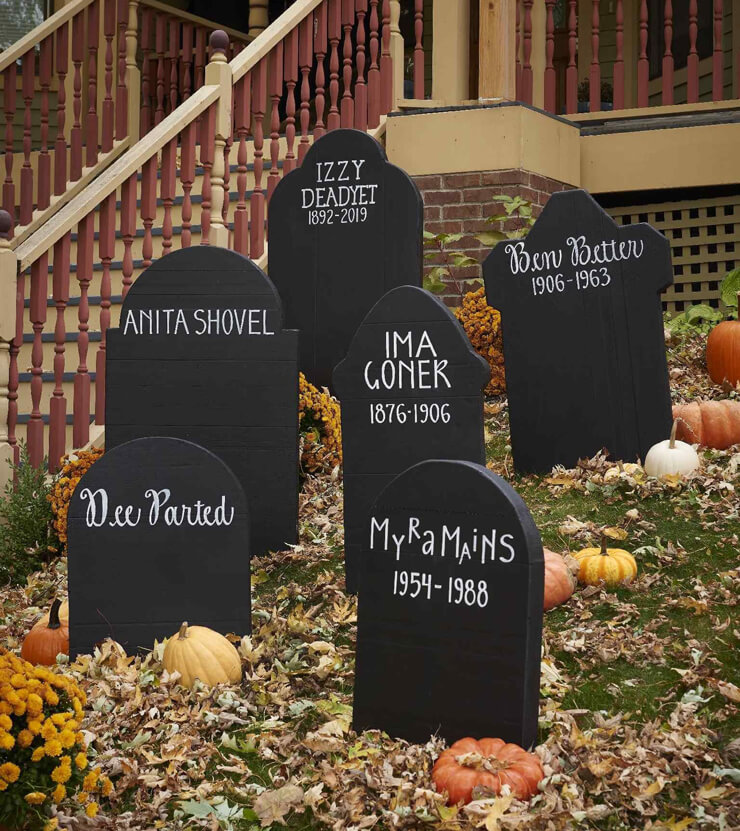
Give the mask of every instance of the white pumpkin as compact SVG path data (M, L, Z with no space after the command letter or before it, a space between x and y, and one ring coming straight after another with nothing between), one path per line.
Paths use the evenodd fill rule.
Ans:
M644 467L647 474L651 476L660 477L666 475L687 475L699 468L701 463L697 453L693 447L685 442L675 440L678 422L676 419L673 424L669 439L662 441L650 448L645 459Z

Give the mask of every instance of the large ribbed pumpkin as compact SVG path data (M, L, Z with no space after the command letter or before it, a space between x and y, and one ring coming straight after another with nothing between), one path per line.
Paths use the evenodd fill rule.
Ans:
M60 621L59 612L62 602L55 598L53 602L47 619L40 619L32 628L24 640L21 651L21 657L30 663L48 666L54 665L58 654L69 654L69 632L68 623Z
M717 325L709 334L706 347L706 359L707 367L710 377L715 383L720 384L727 382L734 387L740 382L740 320L728 320ZM738 298L740 309L740 292Z
M588 585L597 585L603 582L608 586L613 586L630 583L637 574L637 564L632 555L624 549L607 548L607 539L603 536L600 548L591 547L581 550L574 555L579 564L579 581Z
M544 594L544 612L567 601L572 595L576 585L575 577L565 560L561 555L544 547L545 571Z
M696 444L717 449L725 449L740 442L740 401L722 400L720 401L703 401L673 405L673 418L678 421L676 437L690 444Z
M196 678L209 687L219 683L240 683L242 675L241 660L236 649L223 635L206 627L190 626L184 621L178 633L167 640L164 650L163 661L165 668L170 673L176 671L180 673L182 685L192 689Z
M520 799L526 799L536 793L539 783L545 776L538 757L515 744L505 742L497 738L485 738L478 740L471 738L462 738L441 754L434 766L432 776L437 792L448 791L448 805L471 802L474 787L480 786L498 794L504 785L509 785L513 794Z
M61 603L58 610L58 614L60 622L69 625L69 605L68 600L64 599ZM40 618L39 623L48 623L50 618L50 612L47 612Z

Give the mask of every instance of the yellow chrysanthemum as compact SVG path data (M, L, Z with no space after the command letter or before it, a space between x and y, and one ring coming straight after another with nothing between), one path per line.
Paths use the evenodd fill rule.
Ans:
M26 794L24 798L27 803L33 805L38 805L43 803L47 799L46 794L36 791Z
M67 749L71 748L75 743L75 734L72 730L64 729L61 733L59 737L63 747Z
M52 757L56 757L61 755L63 748L61 742L57 739L51 739L45 743L44 748L46 755Z
M44 758L45 754L45 750L43 746L34 749L31 758L32 762L37 762Z
M79 752L75 757L75 763L76 767L80 770L84 770L88 765L88 761L85 752Z
M48 820L44 826L43 831L55 831L58 827L58 818L53 818Z
M44 723L41 731L41 735L43 739L48 740L55 738L58 734L57 728L51 720L47 719Z
M99 808L98 803L93 801L88 804L85 810L85 814L90 818L94 817L98 814Z
M76 798L78 802L78 803L83 804L87 802L89 798L89 793L85 791L81 791L83 792L78 793Z
M501 394L506 390L500 313L488 305L486 300L485 289L482 287L475 291L469 292L463 297L462 304L454 310L455 315L462 325L471 343L476 350L488 363L491 369L491 379L485 391L490 395Z
M12 730L13 722L11 718L7 715L3 714L4 715L0 715L0 728L6 731Z
M112 791L113 787L111 780L107 777L101 777L101 791L102 795L106 797L109 796Z
M66 783L71 778L71 768L67 765L61 764L52 770L51 776L52 780L57 783L62 784Z
M11 762L6 762L0 766L0 776L9 783L13 783L17 781L20 775L20 767Z
M35 735L40 734L43 727L42 722L37 719L29 719L27 722L27 727L30 732Z
M34 735L28 729L24 729L19 732L17 739L17 743L20 748L25 748L29 747L32 743L34 739Z
M52 793L52 798L55 803L59 803L63 801L66 797L66 787L59 782Z
M11 750L15 744L15 739L11 734L4 732L0 732L0 749L5 750Z
M99 773L97 769L93 768L84 778L82 787L84 791L91 792L95 789L97 784Z
M92 448L87 451L78 451L73 455L68 455L63 458L60 473L48 498L55 518L53 524L60 540L64 545L67 540L67 527L69 503L76 487L81 478L94 463L100 458L104 451L97 448Z
M8 783L1 779L0 780L0 792L5 791L8 787Z

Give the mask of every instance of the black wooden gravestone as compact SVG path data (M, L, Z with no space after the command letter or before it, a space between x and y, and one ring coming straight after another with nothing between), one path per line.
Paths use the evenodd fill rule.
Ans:
M73 493L68 517L68 552L71 654L90 653L95 644L108 636L119 642L130 655L138 648L151 649L154 642L175 633L183 621L212 628L222 633L250 633L250 570L248 505L240 483L224 462L208 450L190 442L173 438L141 438L108 450L82 478Z
M535 742L537 730L544 579L543 552L539 534L525 503L506 482L480 465L462 461L428 460L413 466L395 478L378 497L366 528L359 599L354 710L355 730L376 728L413 742L423 742L436 732L450 742L468 736L494 736L528 747Z
M246 492L252 518L252 554L260 555L296 542L298 483L298 332L282 330L282 304L273 283L252 261L230 250L201 246L175 251L150 266L134 283L123 304L119 329L108 330L106 377L106 447L112 447L141 436L166 435L188 439L212 450L230 466Z
M346 358L334 371L334 385L341 402L344 475L345 562L347 590L357 592L359 562L369 510L379 493L398 473L427 458L449 458L485 463L483 416L483 391L491 375L486 361L475 352L457 319L439 299L415 285L392 289L377 302L357 330Z
M333 367L344 358L351 339L366 313L387 290L405 283L421 285L423 206L418 188L405 172L387 162L383 147L365 132L340 128L325 135L310 148L301 167L283 178L274 191L269 208L269 272L284 301L287 326L300 330L300 367L312 383L329 386Z
M627 460L644 458L650 446L668 436L672 419L660 294L673 280L668 240L646 223L619 228L586 191L578 190L554 194L525 240L500 243L488 256L483 267L488 303L501 311L513 459L518 472L548 471L558 463L572 468L579 458L590 457L605 447L613 458Z

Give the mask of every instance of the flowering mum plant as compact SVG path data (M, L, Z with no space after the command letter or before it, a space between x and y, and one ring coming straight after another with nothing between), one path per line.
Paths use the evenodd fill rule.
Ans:
M45 667L33 665L0 648L0 824L30 831L47 831L57 827L57 820L52 815L52 807L72 807L92 818L99 812L99 796L108 797L113 785L98 769L89 767L84 737L80 729L86 697L83 691L72 680Z
M67 539L67 517L72 495L81 478L89 469L103 454L104 449L93 447L89 450L80 450L64 456L61 461L61 467L55 479L51 493L49 497L54 517L53 526L62 545L66 545Z
M342 463L341 416L339 402L325 390L321 391L306 379L303 373L299 373L299 427L301 438L301 467L304 472L314 474L321 472L329 472Z

